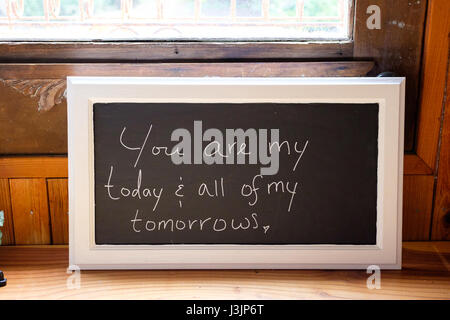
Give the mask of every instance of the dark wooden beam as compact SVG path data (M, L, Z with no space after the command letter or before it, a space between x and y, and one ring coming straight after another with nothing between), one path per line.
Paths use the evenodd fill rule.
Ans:
M351 58L353 54L353 44L350 40L346 42L218 42L6 42L0 43L0 62L125 62L186 61L237 60L256 60L319 59L334 59Z
M98 64L100 63L55 64L0 64L0 79L16 79L20 80L33 79L64 79L68 76L124 76L193 77L216 76L243 77L342 77L356 77L365 76L374 66L373 61L342 61L340 62L267 62L245 63L144 63L138 64L124 63Z

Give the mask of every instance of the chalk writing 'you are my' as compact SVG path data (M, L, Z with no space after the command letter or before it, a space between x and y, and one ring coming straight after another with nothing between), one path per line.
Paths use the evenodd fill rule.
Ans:
M201 121L194 121L193 134L187 129L180 128L173 130L170 137L173 147L152 145L152 135L162 137L155 132L153 124L149 124L141 139L136 137L136 133L124 126L117 136L120 147L134 155L132 162L125 166L133 169L135 180L130 183L130 177L128 173L124 179L124 165L110 165L105 186L108 200L116 201L127 199L151 201L153 212L157 211L162 199L167 203L176 200L170 210L182 209L186 197L225 199L232 193L246 200L248 206L253 211L245 213L240 217L223 218L218 217L175 219L168 218L160 221L144 218L137 209L132 220L132 230L138 233L142 230L151 231L168 230L172 231L193 230L197 227L199 231L210 229L216 232L227 230L261 230L266 234L271 225L259 224L255 206L262 200L273 195L286 195L285 212L291 214L295 197L300 190L300 182L276 178L280 168L280 153L292 160L290 169L296 172L309 144L309 140L297 141L280 140L278 129L225 129L225 135L218 129L208 129L203 132ZM187 189L181 173L174 186L151 184L153 172L149 173L146 164L150 161L149 156L164 156L171 160L174 165L260 165L260 172L237 186L235 176L229 184L226 177L203 178L199 176L197 181L191 181ZM192 209L184 214L195 215ZM170 181L174 182L173 176Z
M284 140L280 142L278 129L270 129L270 141L268 129L255 129L251 128L246 130L240 129L225 129L225 135L220 129L210 128L203 132L202 121L194 121L193 134L187 129L181 128L173 130L171 136L171 142L178 142L172 147L154 145L151 149L151 154L155 156L164 155L170 157L175 165L185 164L228 165L261 164L260 175L274 175L278 173L280 165L280 152L283 152L289 156L293 156L295 161L292 166L292 171L296 170L302 157L308 146L309 140L301 142ZM136 169L148 142L154 124L150 124L141 144L137 146L131 146L125 141L126 125L122 130L119 139L121 146L128 150L135 151L137 155L133 165Z

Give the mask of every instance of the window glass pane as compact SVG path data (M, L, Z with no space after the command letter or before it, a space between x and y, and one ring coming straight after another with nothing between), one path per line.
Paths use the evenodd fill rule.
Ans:
M0 41L24 41L29 40L50 41L59 40L82 41L95 39L107 41L116 40L211 40L240 41L263 40L267 41L276 40L349 40L350 6L352 0L0 0Z
M236 10L237 16L244 17L261 17L262 15L262 1L260 0L236 0Z
M164 16L168 17L169 18L194 18L195 2L194 0L167 0L164 2L164 6L163 8L164 12Z
M119 0L94 0L94 15L96 16L103 17L107 18L120 17L121 13L121 1Z
M29 17L34 16L38 16L42 17L44 16L44 12L43 1L41 0L25 0L23 1L24 7L23 16Z
M230 11L230 0L203 0L201 1L202 9L202 15L212 17L214 17L229 16L231 12Z
M7 17L6 4L6 2L4 1L0 1L0 17Z
M304 5L304 15L314 17L339 17L339 0L305 0Z
M278 17L295 17L297 12L296 1L297 0L273 0L271 1L270 2L269 11L271 16Z
M132 4L133 4L132 8L131 9L131 16L136 18L136 20L148 18L146 19L153 19L157 17L157 1L155 0L134 0Z
M58 14L62 17L71 16L79 16L80 12L79 8L79 4L78 0L60 0L60 14Z

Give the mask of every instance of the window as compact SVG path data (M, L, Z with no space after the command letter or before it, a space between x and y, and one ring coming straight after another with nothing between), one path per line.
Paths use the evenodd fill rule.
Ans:
M124 40L219 40L223 41L250 40L272 41L303 40L350 40L351 0L0 0L0 41L37 41Z

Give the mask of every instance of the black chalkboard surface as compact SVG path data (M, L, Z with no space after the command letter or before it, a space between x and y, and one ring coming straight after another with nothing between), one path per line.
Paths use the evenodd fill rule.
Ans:
M94 121L95 195L95 244L360 244L376 244L378 128L378 104L337 104L331 103L309 104L258 103L95 103L93 107ZM243 150L242 143L228 144L226 132L237 133L236 128L248 133ZM173 132L189 137L191 150L178 148L181 139L170 141ZM261 175L261 168L270 168L277 173ZM169 153L184 159L184 163L176 164ZM213 156L217 163L204 163ZM216 139L220 132L224 140ZM187 140L183 140L183 146L188 146ZM275 156L279 146L278 161Z

